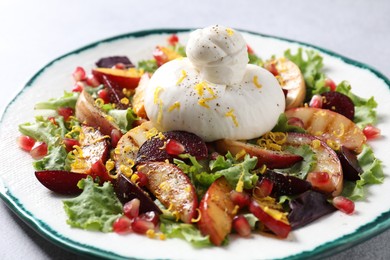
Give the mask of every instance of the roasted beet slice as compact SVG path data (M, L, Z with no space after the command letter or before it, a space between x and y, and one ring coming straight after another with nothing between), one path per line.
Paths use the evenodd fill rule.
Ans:
M353 102L352 101L349 97L339 92L335 91L328 91L330 92L325 92L320 95L323 97L323 101L322 108L324 109L328 109L336 112L346 117L351 120L353 120L355 111Z
M42 185L54 192L59 194L72 195L76 195L81 193L82 191L77 185L78 181L88 176L88 174L75 173L67 171L59 170L46 170L42 171L36 171L35 174L36 177Z
M162 212L157 205L153 201L146 191L139 187L135 184L130 181L127 177L122 174L120 174L114 183L114 189L117 196L123 205L124 204L132 199L137 198L141 201L140 206L139 212L140 214L152 211L156 212L160 214Z
M103 83L105 87L108 92L108 96L110 101L110 103L114 103L118 109L126 109L130 106L130 102L126 103L122 102L122 99L126 97L120 87L114 82L107 77L108 76L103 75Z
M153 137L145 142L140 148L138 152L136 162L138 163L152 161L163 161L167 160L171 161L179 155L178 151L182 151L181 154L189 154L196 157L198 159L205 159L208 155L208 151L207 147L205 143L201 138L194 134L188 132L182 131L170 131L168 132L164 132L160 135ZM179 147L181 148L175 149L169 146Z
M134 67L134 66L127 56L111 56L109 57L105 57L100 59L95 63L97 67L104 68L111 68L117 64L120 63L124 65L125 65L126 68Z
M337 209L327 201L327 197L323 194L312 190L308 190L300 195L294 199L290 201L289 206L290 204L291 211L288 216L289 221L293 230L304 226L314 221L323 216L333 212Z
M310 182L300 179L296 177L282 174L268 169L264 176L264 178L269 179L273 184L273 193L278 196L285 195L293 195L300 194L312 188Z
M354 152L343 146L342 146L337 154L340 160L342 167L343 171L343 175L346 180L355 181L360 179L360 175L363 171L359 164L357 157L357 156Z

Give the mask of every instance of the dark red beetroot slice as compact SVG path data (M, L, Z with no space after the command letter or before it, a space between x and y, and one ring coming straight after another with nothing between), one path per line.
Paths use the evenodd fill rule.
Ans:
M347 96L339 92L333 91L328 91L330 92L325 92L321 94L324 99L323 100L322 108L331 110L343 115L351 120L353 120L355 111L354 109L354 105L351 99Z
M83 191L77 187L77 183L82 179L86 178L89 174L82 174L65 171L59 170L47 170L43 171L36 171L35 174L36 178L47 188L56 193L70 195L75 195L79 194Z
M100 59L95 63L97 67L104 68L111 68L117 64L120 63L124 65L125 65L126 68L134 67L134 66L127 56L111 56L109 57L105 57Z
M264 175L264 178L268 179L274 184L273 187L273 193L277 195L277 196L286 195L295 195L300 194L312 188L310 182L303 180L293 176L284 175L268 169Z
M137 197L140 201L140 207L139 212L140 214L152 211L156 212L160 215L161 211L157 205L153 201L148 194L144 190L133 183L125 176L121 173L114 183L114 189L117 196L121 203L123 204Z
M363 171L359 164L356 154L347 148L343 146L342 146L337 154L340 160L342 167L343 171L343 175L346 180L355 181L360 179L359 173L360 175Z
M137 155L137 163L152 161L163 161L167 160L171 161L178 156L170 152L169 154L167 151L167 142L173 140L176 146L183 146L184 148L183 154L189 154L196 157L198 159L205 159L208 155L208 151L207 147L205 143L201 138L194 134L188 132L182 131L171 131L162 133L164 137L156 136L146 141L140 148Z

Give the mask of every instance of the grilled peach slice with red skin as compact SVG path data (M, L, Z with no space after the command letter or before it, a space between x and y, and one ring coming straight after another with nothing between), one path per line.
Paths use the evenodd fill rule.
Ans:
M285 112L287 118L298 118L303 122L304 128L310 134L319 137L324 140L336 143L339 147L343 146L359 154L362 150L362 145L366 142L366 138L361 129L355 125L353 121L338 113L325 109L306 107L302 107L300 108L296 108L290 109Z
M136 161L138 151L142 144L147 141L149 137L148 132L154 128L152 123L150 121L146 121L140 125L130 130L120 138L114 151L114 157L116 169L118 173L123 173L123 167L133 167Z
M87 91L83 90L78 98L76 105L75 114L77 119L82 123L93 127L98 129L105 135L111 135L112 130L116 130L120 131L117 124L109 120L107 116L100 108L96 106L93 98Z
M219 153L225 154L229 151L234 155L240 153L244 150L248 154L253 157L253 156L258 158L258 162L257 164L260 168L264 163L268 168L272 169L277 168L287 168L300 161L303 159L301 156L293 154L286 152L274 151L265 149L253 144L247 143L240 141L224 139L222 140L216 141L216 148Z
M281 85L282 89L287 91L286 100L286 109L288 109L300 106L303 104L306 94L306 88L305 81L301 72L299 68L296 64L289 60L284 57L280 57L269 61L263 66L267 69L271 68L276 71L270 71L276 73L276 77Z
M103 77L104 76L105 76L116 85L120 89L124 88L129 89L135 89L138 85L141 78L142 74L141 72L134 68L125 69L105 68L96 68L92 70L92 74L100 81L98 82L104 82Z
M192 219L195 219L197 214L198 201L195 189L188 177L181 169L172 164L164 162L147 162L137 166L137 171L146 174L148 181L146 188L167 208L172 212L176 212L180 218L185 223L191 223Z
M308 175L306 179L308 181L312 184L313 189L320 191L327 194L331 194L332 196L336 196L340 194L342 190L343 186L343 176L342 167L340 161L336 152L329 147L325 142L313 136L308 134L294 133L288 133L287 138L285 145L299 146L305 144L310 145L317 158L317 163L314 169ZM329 181L319 183L315 181L315 175L319 173L329 174Z
M108 157L109 145L107 139L99 130L92 127L87 126L83 125L81 128L81 132L79 141L80 145L79 147L82 153L81 155L76 155L76 160L71 166L71 171L77 173L81 173L94 174L94 169L100 168L98 164L102 164L104 165ZM101 175L103 171L98 171L100 172L95 172L95 175ZM107 180L106 176L99 176L106 180Z
M270 207L270 203L264 203L266 198L259 200L252 200L249 206L249 210L269 229L276 235L281 238L286 238L291 230L291 226L288 221L287 215L278 208L274 208Z
M213 182L207 191L200 203L199 208L201 217L198 223L198 227L203 235L209 235L211 241L214 245L219 246L221 245L227 235L231 233L233 219L235 215L234 211L235 205L230 197L230 193L232 189L227 181L224 177L222 177Z

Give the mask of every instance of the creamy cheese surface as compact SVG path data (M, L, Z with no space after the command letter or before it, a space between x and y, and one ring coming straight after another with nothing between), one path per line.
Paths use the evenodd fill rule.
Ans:
M212 141L220 139L249 139L258 137L272 129L285 108L285 97L277 80L270 72L258 66L248 64L248 55L245 41L239 32L220 26L214 26L192 32L187 47L187 58L176 59L161 66L152 76L146 88L144 100L145 109L149 118L160 131L179 130L191 132L198 135L206 141Z

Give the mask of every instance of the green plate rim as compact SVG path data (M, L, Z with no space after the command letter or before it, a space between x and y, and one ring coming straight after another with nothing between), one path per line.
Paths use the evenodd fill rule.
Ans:
M81 255L112 259L137 259L122 256L112 252L77 242L55 232L52 228L42 221L35 218L33 214L27 210L9 190L0 177L0 197L12 211L35 231L51 242L67 250ZM332 255L352 247L369 239L390 228L390 209L384 212L373 221L365 224L352 233L341 237L333 241L327 242L309 251L304 251L295 255L291 255L281 259L289 260L300 259L317 259ZM27 88L31 87L36 79L49 67L55 63L71 55L77 54L86 50L91 49L101 44L129 38L138 38L150 35L159 34L169 34L194 31L194 28L158 28L154 29L136 31L119 35L94 42L67 53L53 60L44 66L32 76L18 94L8 103L0 120L1 124L11 104L17 100L18 96L22 94ZM346 63L362 69L368 70L379 78L383 80L390 90L390 80L375 68L361 62L346 57L329 50L314 45L299 41L271 35L245 30L238 29L239 31L261 37L275 39L291 43L295 43L303 46L312 48L329 55L340 59Z

